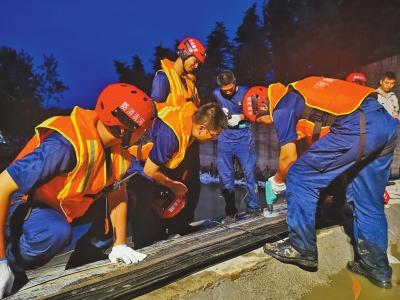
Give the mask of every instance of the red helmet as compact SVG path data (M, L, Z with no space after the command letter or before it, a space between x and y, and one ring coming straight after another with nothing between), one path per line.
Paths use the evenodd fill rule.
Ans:
M204 63L205 62L206 54L206 49L199 40L196 39L191 37L188 37L181 41L178 46L179 55L184 59L186 59L191 56L193 56L197 58L200 63Z
M159 216L163 219L169 219L174 217L180 213L185 206L186 202L185 197L179 197L175 196L173 192L169 189L163 186L159 186L156 190L156 198L153 202L153 208Z
M390 196L386 189L385 189L383 197L383 200L384 204L388 204L390 199Z
M117 126L133 131L138 128L142 127L147 129L151 127L152 123L156 116L156 112L153 101L151 99L147 94L138 88L132 85L123 83L115 83L107 86L100 94L97 101L95 110L99 118L105 125L110 127Z
M346 81L357 83L365 85L367 83L367 79L365 74L361 73L350 73L350 74L346 76Z
M268 88L263 86L254 86L249 89L244 96L242 101L243 113L246 119L252 122L256 122L256 119L261 116L268 114L268 108L267 104L268 94Z

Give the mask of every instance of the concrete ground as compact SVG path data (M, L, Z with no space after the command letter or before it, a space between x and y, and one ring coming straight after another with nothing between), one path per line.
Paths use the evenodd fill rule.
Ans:
M400 181L397 180L395 185L387 187L391 199L389 205L385 209L389 224L389 237L390 243L388 251L394 272L393 279L393 288L389 290L380 289L375 287L362 277L353 275L345 269L346 263L353 258L353 252L348 237L341 226L333 226L318 231L319 269L314 273L306 272L295 266L283 264L269 256L264 254L261 248L203 270L138 298L142 300L175 299L247 299L299 299L303 298L312 299L374 299L378 297L382 299L400 299Z

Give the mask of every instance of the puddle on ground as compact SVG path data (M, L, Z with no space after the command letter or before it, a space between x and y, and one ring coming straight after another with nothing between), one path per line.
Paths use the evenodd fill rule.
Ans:
M388 300L396 300L400 299L400 264L393 264L392 289L382 289L377 287L368 281L364 276L356 275L345 269L331 277L331 283L326 286L319 286L312 289L310 293L305 295L300 299L305 300L318 300L329 299L352 300L373 300L377 299Z

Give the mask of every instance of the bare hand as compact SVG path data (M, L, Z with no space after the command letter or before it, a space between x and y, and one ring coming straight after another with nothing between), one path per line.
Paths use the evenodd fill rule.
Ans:
M184 197L186 194L188 190L188 189L185 184L182 183L178 181L173 181L173 185L170 188L174 194L178 197Z

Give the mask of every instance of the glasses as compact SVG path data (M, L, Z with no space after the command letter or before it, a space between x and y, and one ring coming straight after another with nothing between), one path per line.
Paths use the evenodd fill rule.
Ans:
M220 132L221 131L210 131L207 127L206 129L207 131L209 136L210 136L213 141L215 139L219 136Z

